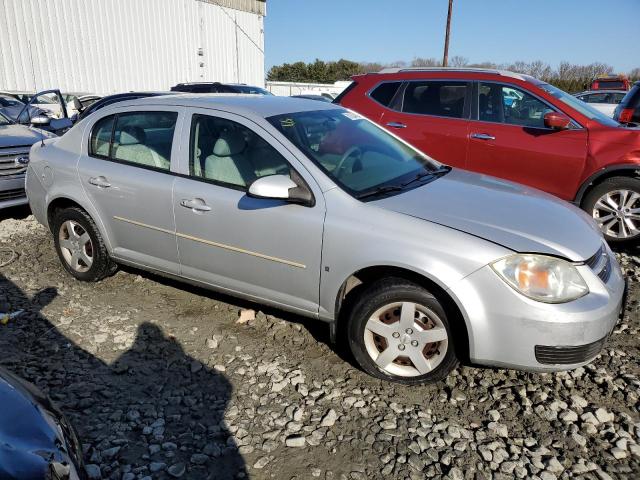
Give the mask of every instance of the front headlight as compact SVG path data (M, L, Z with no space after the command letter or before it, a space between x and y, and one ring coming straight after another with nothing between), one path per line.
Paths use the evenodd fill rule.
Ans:
M515 254L497 261L491 264L492 269L515 290L528 297L541 302L550 303L565 303L581 297L590 292L584 280L574 265L564 260L548 256L528 254Z

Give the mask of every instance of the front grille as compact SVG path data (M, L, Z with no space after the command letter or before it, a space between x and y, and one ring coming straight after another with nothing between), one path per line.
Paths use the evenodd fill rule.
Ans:
M592 359L602 350L606 341L606 337L589 344L578 346L555 346L535 345L535 356L537 361L542 364L556 364L565 365L582 363Z
M598 251L590 258L584 263L591 268L602 281L606 283L609 279L611 272L612 268L611 263L611 259L604 245L602 245Z
M21 189L4 190L4 191L0 190L0 201L17 199L26 197L25 189L23 188L19 188Z
M24 156L28 156L30 150L22 148L12 148L8 149L0 149L0 177L16 175L24 173L26 169L26 165L21 165L16 163L16 159Z

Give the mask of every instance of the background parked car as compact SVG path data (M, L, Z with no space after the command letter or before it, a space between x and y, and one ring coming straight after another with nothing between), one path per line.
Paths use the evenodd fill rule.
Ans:
M126 92L103 97L91 103L87 108L83 109L77 119L77 121L81 120L92 114L92 113L110 105L123 101L149 97L174 94L174 92Z
M33 144L45 138L52 138L56 136L51 133L16 123L0 113L0 209L15 206L28 204L25 192L25 182L24 178L29 158L29 150Z
M17 377L4 368L0 367L0 450L0 479L8 480L82 480L86 478L82 456L82 449L75 430L57 407L35 386Z
M83 110L87 108L93 103L103 97L95 95L84 93L63 93L63 99L65 103L67 109L67 113L70 118L74 117L74 115L79 115Z
M594 91L587 91L573 94L579 99L589 104L594 108L600 111L606 115L612 117L617 106L622 100L627 93L626 91L612 90L598 90Z
M171 87L171 91L191 93L228 93L247 94L268 95L272 95L272 93L262 88L243 84L230 84L215 82L199 82L195 83L181 83Z
M616 108L614 114L614 119L621 123L628 124L633 123L640 127L640 82L636 82L631 90L627 94Z
M353 83L335 101L354 110L391 130L405 140L438 160L450 165L507 179L543 190L580 206L596 220L608 241L622 243L640 241L640 179L637 174L640 164L640 129L627 128L573 96L551 85L526 75L486 69L386 69L379 73L356 76Z
M28 125L60 135L70 128L73 123L69 117L64 99L59 90L46 90L37 93L26 99L28 94L20 95L16 95L23 104L22 110L16 116L16 123L24 125ZM22 102L25 98L26 102Z
M30 118L40 115L47 115L46 111L36 106L30 106L25 109L25 103L24 103L10 94L0 93L0 113L7 117L15 122L19 121L18 116L21 115L20 119L21 123L28 123Z
M591 85L591 90L621 90L628 91L631 87L629 79L624 75L603 75L594 79Z

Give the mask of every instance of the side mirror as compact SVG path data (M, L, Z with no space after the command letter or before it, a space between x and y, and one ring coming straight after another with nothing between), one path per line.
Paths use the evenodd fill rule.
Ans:
M548 128L556 129L561 130L568 129L571 123L571 119L566 115L562 113L556 112L549 112L544 115L544 125Z
M50 118L44 115L38 115L30 119L30 124L34 126L46 126L50 124L51 120Z
M255 198L272 199L279 199L308 206L313 206L313 196L306 186L300 186L288 176L284 175L272 175L259 178L251 184L248 191L248 195Z

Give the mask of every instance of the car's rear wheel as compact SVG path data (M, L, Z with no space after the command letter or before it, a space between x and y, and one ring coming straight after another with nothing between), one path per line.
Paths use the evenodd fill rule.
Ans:
M95 224L86 211L76 207L71 207L59 211L54 215L52 228L56 250L64 268L74 277L79 280L91 282L100 280L114 273L117 267L109 256L103 240Z
M616 244L631 243L640 240L640 179L628 177L613 177L605 180L590 191L581 207L594 218L609 243Z
M379 378L405 384L415 384L435 382L444 379L457 364L452 333L447 315L440 302L424 288L403 279L393 278L377 282L362 291L360 296L352 306L349 316L348 334L350 348L358 364L368 373Z

